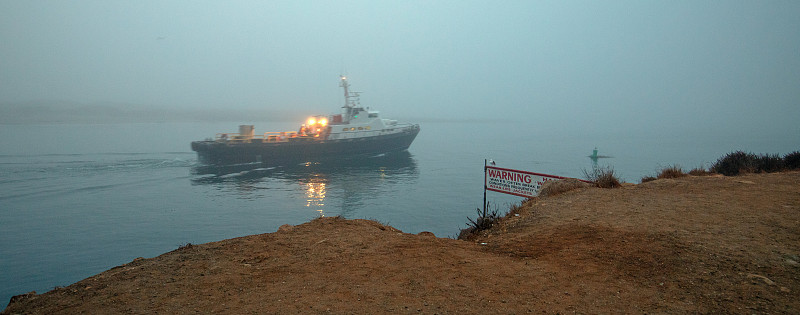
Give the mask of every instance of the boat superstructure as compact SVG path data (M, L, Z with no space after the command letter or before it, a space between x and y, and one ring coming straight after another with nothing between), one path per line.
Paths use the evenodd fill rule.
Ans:
M192 142L192 149L198 153L199 160L206 164L229 164L259 162L271 164L301 162L324 159L379 154L406 150L412 143L420 129L418 124L399 123L395 120L381 118L380 112L361 107L359 93L350 91L350 87L346 76L340 76L340 85L343 89L345 102L342 113L328 116L320 115L310 117L297 131L255 133L254 125L240 125L238 133L219 133L214 139Z

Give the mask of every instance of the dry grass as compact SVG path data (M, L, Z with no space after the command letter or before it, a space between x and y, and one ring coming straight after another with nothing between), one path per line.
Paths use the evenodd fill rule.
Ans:
M687 175L680 166L676 165L672 165L662 169L656 176L645 176L641 178L640 182L643 183L653 181L657 179L663 179L678 178L687 176Z
M541 189L539 193L539 197L545 197L557 195L565 192L573 190L590 186L590 184L581 181L577 179L571 178L553 181L549 181L544 184Z
M644 176L646 177L642 177L640 181L642 183L653 181L657 179L656 177L650 176Z

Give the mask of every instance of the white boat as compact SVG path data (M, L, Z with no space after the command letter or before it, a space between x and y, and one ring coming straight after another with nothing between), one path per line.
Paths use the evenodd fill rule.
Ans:
M383 119L378 111L370 110L360 106L358 92L349 92L349 84L345 76L340 76L340 85L344 90L345 102L342 113L328 116L322 115L310 117L297 131L279 132L267 132L257 135L253 125L240 125L238 133L220 133L212 140L196 141L191 143L192 150L196 151L200 162L206 164L234 164L258 162L272 165L276 164L299 163L329 159L376 155L407 150L421 129L418 124L400 123L395 120Z

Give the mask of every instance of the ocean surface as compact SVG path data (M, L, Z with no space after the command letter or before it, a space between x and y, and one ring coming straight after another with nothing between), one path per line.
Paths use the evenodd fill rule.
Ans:
M34 125L0 125L0 308L4 308L11 296L35 290L40 293L75 282L140 257L154 257L188 243L195 244L254 234L274 232L282 224L300 224L321 216L373 219L411 234L429 230L440 237L455 237L482 204L484 159L491 159L500 167L571 177L583 177L583 171L595 167L612 167L623 180L637 184L642 176L655 174L661 168L677 164L686 169L709 166L720 157L733 150L783 154L800 149L800 135L765 132L761 134L702 133L663 131L592 134L538 131L510 122L422 122L419 136L406 153L327 163L304 163L281 167L247 166L216 168L199 165L189 142L215 136L216 132L236 132L238 123L68 124ZM503 211L523 198L489 192L488 201ZM257 132L297 129L294 123L255 123ZM595 146L604 157L595 162L588 158Z

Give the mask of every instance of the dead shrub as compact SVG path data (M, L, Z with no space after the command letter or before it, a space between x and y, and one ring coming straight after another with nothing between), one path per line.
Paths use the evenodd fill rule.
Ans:
M659 179L679 178L682 177L687 176L683 171L681 167L677 165L673 165L673 166L668 167L661 170L657 177Z
M595 167L591 171L583 170L584 175L586 179L590 181L600 188L612 188L621 187L621 183L614 171L612 167Z
M711 172L702 167L698 167L691 170L690 170L688 174L694 176L708 176L714 174Z

